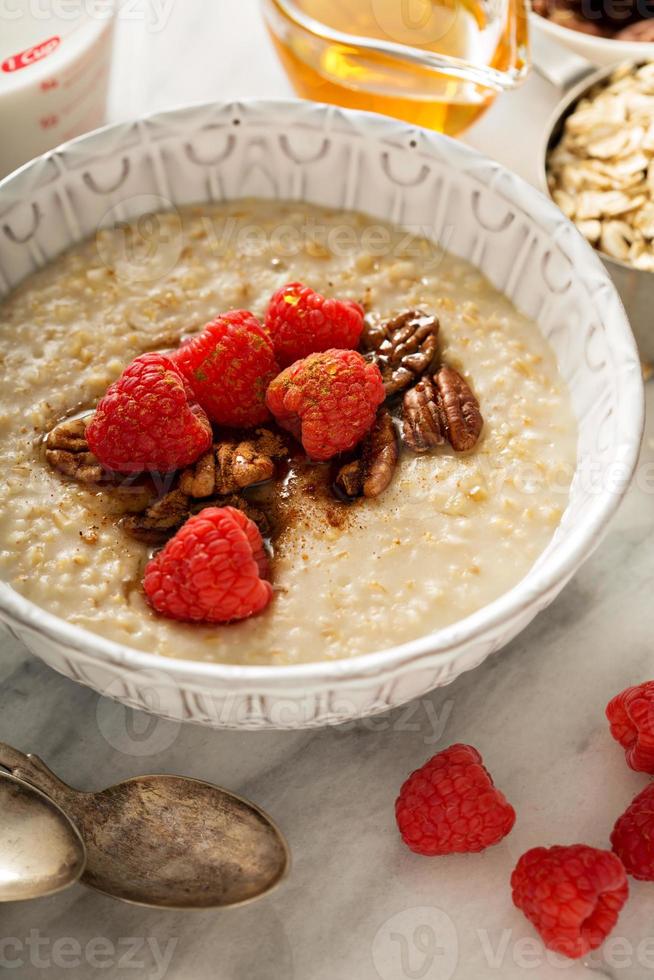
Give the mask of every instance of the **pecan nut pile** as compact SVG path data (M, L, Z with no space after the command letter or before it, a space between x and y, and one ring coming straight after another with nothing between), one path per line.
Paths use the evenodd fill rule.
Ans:
M469 451L477 443L483 424L478 403L467 382L457 371L439 363L439 319L427 312L411 309L386 320L367 318L361 349L380 369L386 393L386 403L378 409L373 426L339 470L332 484L333 470L312 480L312 494L321 483L326 491L342 499L377 498L390 486L398 463L400 447L396 420L387 404L403 391L401 427L404 442L416 453L424 453L448 441L457 452ZM112 512L119 516L121 526L130 536L154 546L164 542L193 515L207 506L233 506L243 511L257 524L264 537L270 533L269 516L252 505L245 490L276 479L277 462L283 459L291 472L297 464L284 434L263 426L245 434L223 433L214 436L214 444L189 467L165 475L164 486L158 485L157 474L136 474L129 491L139 491L137 506L123 507L120 500ZM85 431L93 415L62 422L49 433L45 443L45 455L50 466L83 483L110 484L117 499L125 488L118 474L107 471L89 449ZM264 489L261 503L271 505L270 497ZM272 515L278 504L272 498Z
M45 444L45 458L52 467L65 475L84 483L96 483L101 481L105 474L103 468L93 453L90 452L85 433L90 417L66 420L57 425L47 436Z
M360 445L360 457L341 468L336 478L336 484L339 490L348 497L353 498L362 495L367 498L377 497L386 490L392 480L398 459L398 441L394 421L387 409L381 408L378 413L372 429Z
M266 533L266 520L263 514L238 495L242 490L273 478L275 470L275 461L288 456L288 449L283 439L271 430L259 427L249 439L226 438L218 442L192 466L180 472L174 479L173 488L153 501L151 495L146 492L147 506L122 518L121 525L129 535L148 544L162 543L197 510L199 501L206 507L208 498L214 498L218 506L232 506L242 510ZM45 459L54 469L82 483L104 483L115 480L115 474L109 474L90 451L85 433L93 415L83 418L64 421L51 430L45 442Z
M289 455L283 440L269 429L256 429L251 439L235 440L226 439L217 443L193 465L179 473L178 486L140 512L123 519L122 526L131 536L148 543L157 543L164 541L194 513L211 502L207 498L212 498L216 506L232 506L244 511L257 525L263 534L267 534L267 521L264 514L238 495L240 491L271 479L275 473L275 461Z
M262 512L252 506L239 495L240 491L273 478L275 471L275 460L287 457L288 451L283 440L270 430L261 428L256 430L250 439L219 441L193 465L179 474L177 487L139 513L124 518L122 524L124 530L136 539L154 544L163 542L194 513L211 504L218 506L232 506L245 512L265 536L268 529L267 520Z
M230 495L226 497L218 497L210 501L190 495L178 488L171 491L138 513L126 516L121 520L121 525L126 532L135 539L151 545L164 544L186 521L192 515L198 513L207 506L230 506L242 511L256 524L264 537L269 533L269 522L263 512L238 495Z
M626 41L638 41L645 42L654 40L654 3L650 0L602 0L602 3L593 4L585 0L533 0L532 7L537 14L563 27L593 36Z
M403 437L407 445L419 454L441 444L447 439L457 452L469 451L476 445L483 427L483 420L478 402L470 387L462 376L452 368L443 366L431 379L425 377L412 389L405 394L403 402Z
M362 349L373 358L381 372L387 396L391 396L405 389L433 367L438 353L438 337L440 325L437 317L418 310L409 310L385 322L367 318L362 337Z
M124 530L132 537L149 544L156 544L162 542L187 520L191 512L190 497L179 489L175 489L152 503L141 512L124 517L121 523Z
M257 429L251 438L238 441L226 439L216 444L191 467L183 471L180 476L180 489L191 496L199 498L216 495L228 495L272 478L275 471L275 461L288 456L288 449L282 439L268 429Z
M644 20L638 21L620 30L616 36L617 39L624 41L631 41L643 43L649 43L654 42L654 19L649 18Z

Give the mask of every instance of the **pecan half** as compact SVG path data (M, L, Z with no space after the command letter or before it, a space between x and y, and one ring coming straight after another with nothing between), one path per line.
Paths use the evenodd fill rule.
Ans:
M183 471L180 476L180 489L190 496L197 498L209 497L216 494L227 495L272 478L275 470L274 461L287 455L287 448L282 439L268 429L258 429L252 438L238 442L226 440L217 443L192 466Z
M146 508L143 512L123 518L122 523L123 528L130 536L147 543L155 544L164 541L180 526L185 522L190 512L190 501L189 496L179 489L175 489L162 497Z
M483 427L483 420L478 402L464 378L454 369L443 366L434 377L439 396L439 410L444 431L453 448L460 452L471 450L477 442Z
M272 478L275 470L274 463L271 458L260 453L253 442L245 441L235 445L227 443L220 444L216 450L216 489L219 494L226 495Z
M438 352L438 336L440 327L438 318L418 310L409 310L386 322L376 322L367 317L362 338L363 349L370 354L377 364L381 372L387 395L392 395L406 388L433 366Z
M182 491L192 497L197 498L208 497L215 493L216 479L216 469L215 446L205 453L191 466L181 472L179 486Z
M361 457L345 465L340 469L336 479L337 486L348 497L364 496L368 498L377 497L386 490L392 479L398 460L398 443L394 422L388 410L381 408L378 413L373 427L360 446Z
M634 23L620 30L615 36L617 40L644 42L650 43L654 41L654 21L651 17Z
M432 380L424 378L403 397L403 439L414 452L422 453L442 444L447 439L455 450L461 452L471 450L477 442L483 426L479 405L468 384L458 372L448 367L442 367Z
M259 428L254 431L254 437L250 440L260 454L269 457L273 460L280 460L286 458L289 453L287 444L283 437L269 429L265 428Z
M257 429L251 439L239 441L227 440L217 443L194 464L181 472L177 488L164 495L141 512L124 518L122 525L131 536L148 543L161 543L179 528L191 514L197 513L207 506L232 506L244 511L259 526L263 534L267 533L267 520L264 514L236 495L240 490L269 479L274 475L274 459L287 455L287 448L282 439L268 429Z
M390 485L397 463L399 453L397 435L394 422L388 410L382 408L378 413L373 428L363 443L362 459L363 469L363 493L366 498L373 498L378 496Z
M361 495L363 487L362 459L356 459L345 465L340 468L336 477L335 483L339 490L347 497L354 498Z
M211 506L220 507L230 506L242 511L255 523L264 537L270 534L270 524L264 512L253 506L246 500L236 495L225 497L216 497L210 500L202 499L193 499L180 489L176 489L161 497L142 512L124 517L121 522L123 529L132 537L142 542L153 545L163 544L192 516Z
M443 426L439 408L437 391L433 383L427 378L423 378L416 386L405 393L403 401L403 417L402 432L405 443L416 453L423 453L444 443Z
M105 472L94 454L90 452L86 438L86 429L92 417L87 417L67 420L59 424L48 434L45 445L45 456L49 465L68 476L85 483L101 482Z

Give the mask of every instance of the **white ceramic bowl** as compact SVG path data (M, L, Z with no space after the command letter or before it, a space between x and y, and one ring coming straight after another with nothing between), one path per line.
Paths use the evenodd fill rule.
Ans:
M654 60L654 43L646 42L624 41L594 36L562 26L532 12L530 21L532 28L549 38L561 44L598 67L613 65L624 61L635 62Z
M76 140L34 161L0 184L0 295L63 249L93 233L108 209L125 218L151 203L153 194L178 204L251 195L302 200L333 207L352 208L417 229L473 263L538 324L556 352L563 377L570 386L579 428L578 465L568 508L550 546L515 589L463 621L405 645L348 660L283 667L244 667L158 658L106 640L46 613L0 582L0 614L27 646L56 670L130 706L215 727L300 728L344 721L396 706L447 683L501 648L552 601L599 541L624 492L637 460L643 422L643 392L639 360L623 308L600 259L551 201L498 164L447 138L380 116L309 103L256 101L193 106L102 130Z

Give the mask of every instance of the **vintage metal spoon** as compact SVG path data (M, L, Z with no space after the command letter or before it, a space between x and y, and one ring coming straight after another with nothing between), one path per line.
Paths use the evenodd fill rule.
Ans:
M182 909L237 906L262 897L280 882L288 870L290 855L284 838L269 816L255 805L219 787L199 780L172 775L141 775L95 793L82 792L65 785L38 757L24 754L0 742L0 765L22 780L37 787L59 806L77 827L87 851L87 864L80 881L91 887L121 900L141 905Z
M75 883L80 877L85 867L86 855L83 842L75 826L55 803L34 787L6 773L0 773L0 901L14 901L37 898L53 894Z

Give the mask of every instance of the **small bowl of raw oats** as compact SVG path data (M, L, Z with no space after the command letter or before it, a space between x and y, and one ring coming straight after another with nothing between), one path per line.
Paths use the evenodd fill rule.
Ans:
M651 310L654 299L654 129L654 61L641 64L625 64L601 69L588 76L569 92L557 108L548 130L543 153L542 181L554 201L588 241L598 250L616 285L626 309L643 358L654 361L654 331L651 324Z

